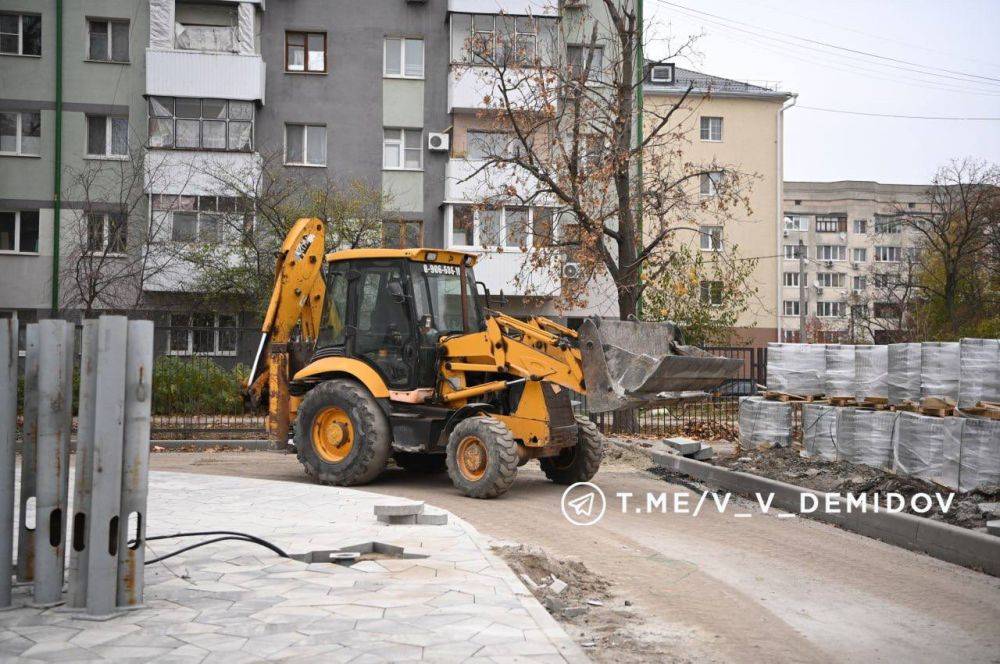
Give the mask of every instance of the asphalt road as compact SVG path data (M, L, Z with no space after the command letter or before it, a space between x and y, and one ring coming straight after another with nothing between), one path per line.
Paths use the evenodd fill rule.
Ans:
M464 498L452 488L446 476L417 476L391 470L370 487L372 491L426 501L471 522L478 530L501 540L541 545L553 556L577 558L594 572L614 581L616 595L627 598L645 621L641 633L665 646L681 661L738 662L1000 662L1000 579L976 572L802 518L780 518L773 512L765 515L745 501L732 502L722 514L713 506L698 515L622 512L617 492L629 492L644 502L646 492L665 493L672 504L674 494L695 491L625 464L604 467L594 480L609 498L607 511L601 522L589 527L574 526L565 519L559 506L563 488L547 482L533 463L523 467L512 490L499 500L485 501ZM152 469L255 477L299 482L308 481L294 456L263 452L249 453L159 453L152 455Z

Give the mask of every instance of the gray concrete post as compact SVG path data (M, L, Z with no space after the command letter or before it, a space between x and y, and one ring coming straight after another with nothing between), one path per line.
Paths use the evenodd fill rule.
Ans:
M98 326L96 387L94 405L94 422L92 474L92 488L88 527L86 581L86 613L93 615L108 615L114 611L116 600L118 548L120 523L122 454L124 421L125 361L127 338L127 319L122 316L101 316Z
M72 381L74 334L73 326L61 320L44 320L39 323L39 389L38 428L36 454L37 462L37 484L35 546L34 603L40 605L53 605L61 602L65 553L65 533L68 486L69 441L72 415Z
M68 571L68 593L67 602L70 607L82 608L86 605L87 569L88 550L87 546L93 476L93 463L96 377L98 361L98 320L85 320L83 324L80 367L77 438L76 449L73 512L70 524L70 561Z
M34 567L35 551L34 524L29 529L29 502L31 509L31 521L35 523L36 513L36 505L32 501L36 499L36 453L38 412L39 328L37 323L26 325L24 384L24 399L19 506L19 523L17 569L17 579L23 583L31 582L34 577Z
M151 408L154 328L152 321L129 321L126 363L124 446L121 485L121 497L117 603L119 607L133 607L143 602L144 558L150 441L150 420Z
M11 606L13 554L13 529L15 482L15 447L17 408L18 345L18 321L16 315L0 322L0 608Z

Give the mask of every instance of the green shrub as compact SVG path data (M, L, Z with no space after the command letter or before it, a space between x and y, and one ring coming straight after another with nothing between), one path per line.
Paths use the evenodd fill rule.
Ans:
M183 358L172 356L162 356L154 363L153 378L153 412L158 415L233 414L239 414L243 412L242 377L246 375L247 369L239 364L232 371L228 371L209 359L197 357Z

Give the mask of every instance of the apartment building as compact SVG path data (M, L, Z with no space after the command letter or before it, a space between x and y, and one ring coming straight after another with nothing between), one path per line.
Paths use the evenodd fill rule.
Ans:
M775 255L780 252L779 229L781 224L783 171L783 112L793 95L766 84L750 84L677 67L672 63L648 63L644 88L647 129L691 88L679 114L678 132L683 138L679 146L684 160L696 164L715 164L741 173L746 189L751 214L736 208L731 219L707 211L698 215L699 231L677 231L678 240L710 256L721 249L737 247L741 257L759 257L751 279L758 292L734 330L734 338L759 345L778 340L781 321L778 314L780 264ZM706 200L716 195L714 174L707 174L691 185L695 195ZM709 282L703 289L707 306L711 306L712 286Z
M928 210L925 185L886 184L869 181L837 181L833 182L785 182L779 266L781 277L781 328L783 341L797 341L803 338L800 312L805 314L807 340L832 342L888 343L905 312L905 286L910 268L915 262L916 237L913 230L898 220L908 212ZM800 241L802 246L804 277L800 275Z

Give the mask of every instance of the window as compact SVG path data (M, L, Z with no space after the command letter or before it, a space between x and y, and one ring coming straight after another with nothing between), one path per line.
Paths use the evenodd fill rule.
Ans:
M422 39L397 38L386 38L384 42L384 76L389 77L413 78L420 79L424 77L424 43Z
M867 261L867 248L852 248L852 262L863 263Z
M671 84L674 82L674 64L666 64L654 65L650 67L650 79L652 83Z
M897 217L890 215L876 215L874 227L877 234L885 233L886 234L896 234L901 232L901 223Z
M238 347L238 333L237 316L232 314L194 313L171 314L168 346L170 354L183 355L199 354L204 355L235 355Z
M385 128L384 132L383 153L383 168L393 170L422 170L422 129L395 129Z
M857 219L853 221L853 232L856 234L863 234L867 233L867 219Z
M847 232L847 220L846 216L834 215L817 215L816 220L816 232Z
M785 230L794 231L808 231L808 223L809 217L805 215L786 215L784 218L784 226Z
M88 20L88 59L96 61L122 63L129 63L129 22L125 20Z
M586 58L590 58L590 69L586 80L601 80L604 70L604 48L596 45L592 48L588 45L567 45L567 63L570 69L570 74L577 79L582 79L588 63Z
M702 141L713 141L717 142L722 141L722 137L723 117L712 117L704 116L700 118L700 137Z
M325 73L327 69L327 34L323 32L294 32L288 31L285 35L285 70L289 72L302 72Z
M479 64L504 63L511 62L528 64L534 62L537 51L537 25L533 17L504 15L474 14L473 19L473 37L472 42L473 62Z
M700 301L711 306L722 306L722 281L700 281Z
M551 246L555 231L555 222L552 208L517 206L510 206L478 209L469 205L453 205L452 210L450 245L457 246L503 247L509 249L526 249L530 246Z
M422 221L403 220L383 221L383 246L391 248L416 248L421 246L422 242Z
M817 274L817 284L821 287L841 288L844 287L846 279L846 275L842 273L821 272Z
M832 317L840 317L845 314L844 307L844 303L837 301L819 301L816 303L817 307L817 316L829 318Z
M850 317L857 319L863 319L867 318L868 310L867 304L857 304L855 305L851 305L850 310Z
M252 134L254 111L253 102L218 99L151 97L149 103L149 146L155 148L167 148L234 151L246 152L252 150Z
M285 164L292 165L325 166L327 159L327 145L326 126L320 125L287 124L285 139Z
M237 227L248 233L253 227L253 219L252 208L247 200L235 197L219 196L169 195L154 195L152 199L152 210L171 213L170 227L172 241L184 243L217 243L226 238L226 227Z
M842 261L846 260L847 248L845 245L817 245L817 250L816 259L823 261Z
M717 195L718 185L722 180L723 172L713 172L711 173L703 173L700 177L700 195L709 197Z
M890 302L875 302L873 305L873 317L880 319L895 319L900 318L901 313L901 309L898 304Z
M29 14L11 14L5 13L0 15L0 54L41 56L41 16Z
M878 288L887 288L891 287L891 278L890 274L886 273L874 273L873 276L873 285Z
M787 287L799 287L799 272L783 272L783 285Z
M860 293L866 290L867 281L865 276L854 276L852 279L852 290L856 293Z
M785 259L799 259L799 250L801 247L803 259L808 257L808 247L805 245L784 244L783 246Z
M121 213L88 212L86 216L87 228L87 251L91 253L118 254L124 254L127 246L127 218L125 214Z
M901 248L896 246L875 246L875 262L899 262L901 258Z
M474 160L483 160L491 158L506 156L512 156L515 151L515 147L510 134L502 132L494 132L470 130L467 133L467 159Z
M0 253L16 253L37 254L39 249L39 212L35 210L24 210L20 211L0 211Z
M796 316L800 315L800 300L783 300L783 315L790 316Z
M472 206L466 205L453 205L452 210L451 241L449 246L472 246L474 243L474 210Z
M789 343L800 343L801 334L799 330L782 329L782 342Z
M719 251L723 248L722 239L722 226L699 226L700 238L700 247L702 250Z
M128 118L105 116L87 116L87 156L128 156Z
M0 153L27 156L40 156L41 112L12 112L0 112Z

